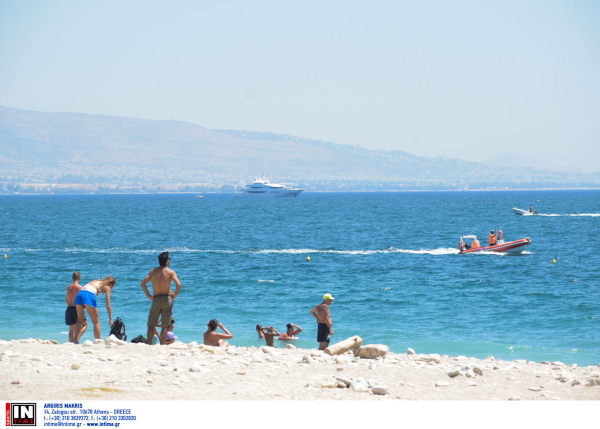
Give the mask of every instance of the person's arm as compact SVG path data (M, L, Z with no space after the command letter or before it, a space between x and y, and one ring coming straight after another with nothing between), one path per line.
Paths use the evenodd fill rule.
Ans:
M109 286L104 286L103 288L106 295L106 308L109 319L109 325L112 329L113 320L112 322L112 314L110 301L111 289Z
M143 280L141 284L142 289L147 297L149 298L147 299L153 300L153 298L149 293L147 286L147 284L151 279L150 272Z
M317 311L317 307L314 307L311 311L310 309L310 314L315 318L317 319L317 324L318 322Z
M273 329L274 335L282 335L275 329Z
M329 329L330 335L333 335L332 323L331 314L328 307L327 306L323 306L325 307L324 314L326 322L327 325Z
M219 334L215 333L218 339L229 339L233 338L233 335L224 327L222 323L219 323L218 326L227 334Z
M176 283L176 292L172 296L173 299L177 298L181 290L182 285L177 276L174 270L173 273L172 281Z
M302 332L303 329L300 327L296 325L293 325L294 329L295 327L296 329L293 334L293 335L297 335Z

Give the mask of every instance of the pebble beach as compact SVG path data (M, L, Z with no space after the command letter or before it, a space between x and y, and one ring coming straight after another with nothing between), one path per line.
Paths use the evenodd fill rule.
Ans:
M179 342L167 346L126 343L110 337L106 340L87 341L80 345L37 339L0 341L0 390L5 398L12 400L239 400L347 400L370 401L419 400L460 400L541 401L600 400L600 366L568 366L561 362L534 362L523 360L506 361L492 357L481 359L469 357L419 353L411 349L404 353L390 353L385 345L362 345L363 353L348 351L335 357L314 349L299 349L288 343L287 348L258 347L236 347L222 348Z

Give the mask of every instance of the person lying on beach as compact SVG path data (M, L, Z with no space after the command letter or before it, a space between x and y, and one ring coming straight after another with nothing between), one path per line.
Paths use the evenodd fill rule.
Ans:
M220 323L216 319L212 319L207 323L208 329L204 334L204 345L215 346L228 347L229 343L225 340L233 338L233 335ZM226 333L224 334L216 333L217 327L219 327Z
M297 337L296 336L302 332L302 328L294 324L291 323L286 325L287 328L287 332L283 333L277 340L288 341Z
M264 332L264 336L266 341L267 346L274 347L274 338L277 336L282 335L276 330L275 330L273 326L270 326L266 328L263 328Z
M265 335L263 331L264 328L259 324L256 325L256 330L258 334L258 338L260 339L264 339L265 337Z
M78 340L85 320L85 311L86 309L94 325L94 333L95 339L101 339L101 327L100 323L96 297L102 293L106 293L106 307L109 319L109 327L112 327L113 324L110 299L111 292L116 284L115 278L111 276L107 276L103 280L97 279L92 281L83 287L76 297L74 303L76 307L78 319L75 329L74 338L74 343L79 344Z
M78 317L76 307L74 302L77 294L81 291L82 287L79 283L81 276L80 272L78 271L73 273L72 278L73 283L68 286L66 296L67 309L65 313L65 322L69 327L69 342L74 342L74 339L78 341L88 328L88 321L84 318L83 324L78 337L75 339L75 329Z

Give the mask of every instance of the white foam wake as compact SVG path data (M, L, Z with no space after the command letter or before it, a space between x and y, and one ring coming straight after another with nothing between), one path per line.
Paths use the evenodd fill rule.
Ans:
M268 249L256 251L259 254L305 254L309 253L332 254L357 255L366 255L381 254L396 253L419 254L444 255L451 254L455 254L459 253L459 249L453 248L424 249L416 250L391 248L386 249L370 250L329 250L307 249Z
M557 217L561 216L566 217L600 217L600 213L582 213L580 214L540 214L537 216L552 217Z
M441 255L458 254L459 250L455 248L418 249L400 249L392 247L385 249L381 249L369 250L365 249L349 250L327 250L303 248L299 249L262 249L258 250L254 249L240 250L204 249L196 249L184 247L177 247L166 249L137 249L115 248L72 248L58 249L26 248L4 249L8 251L45 252L85 253L120 253L127 254L136 253L153 254L162 252L166 250L173 253L179 252L184 253L233 254L325 254L358 255L394 254L395 253Z

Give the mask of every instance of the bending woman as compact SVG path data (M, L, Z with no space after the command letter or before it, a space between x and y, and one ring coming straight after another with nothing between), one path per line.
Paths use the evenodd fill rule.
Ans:
M229 343L224 340L233 338L233 335L220 323L215 319L211 319L208 324L208 330L204 334L204 345L215 346L228 347ZM224 334L216 333L217 327L219 327L226 333Z
M106 307L109 319L109 328L113 325L110 301L110 295L113 288L116 284L115 277L109 276L102 280L98 279L92 281L83 287L76 297L75 302L78 318L75 329L75 334L74 338L77 339L83 323L85 319L85 311L86 309L94 325L94 335L96 339L101 339L101 328L97 306L96 297L102 293L106 293ZM74 341L77 345L79 341Z

